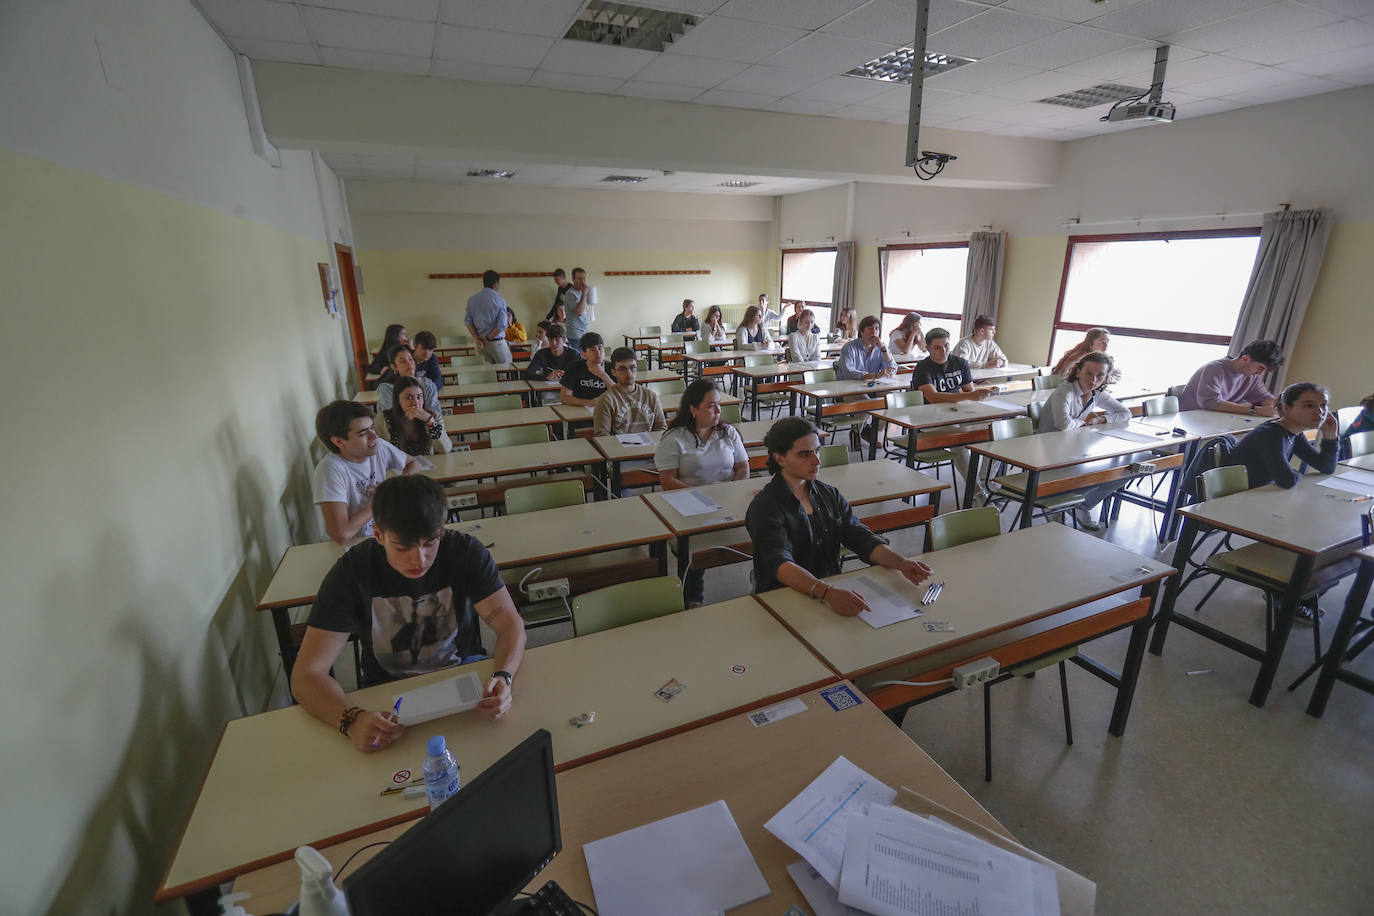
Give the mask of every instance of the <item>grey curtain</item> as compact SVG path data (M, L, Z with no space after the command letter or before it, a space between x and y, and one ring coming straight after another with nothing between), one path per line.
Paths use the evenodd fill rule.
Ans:
M1331 210L1316 209L1299 211L1290 210L1267 213L1263 218L1259 247L1233 336L1234 351L1252 340L1269 338L1278 342L1286 359L1290 358L1320 270L1332 225ZM1269 375L1270 387L1277 392L1284 381L1285 367L1280 367Z
M962 334L967 335L972 333L973 323L977 316L984 315L996 320L999 306L1004 263L1006 232L980 231L971 234L966 269L966 280L962 316Z
M854 274L854 241L844 241L837 243L832 294L831 328L836 327L839 316L844 308L853 306Z

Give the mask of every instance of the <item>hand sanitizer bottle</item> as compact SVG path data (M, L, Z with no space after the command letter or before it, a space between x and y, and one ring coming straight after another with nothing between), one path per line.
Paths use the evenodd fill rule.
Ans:
M301 886L299 906L299 916L351 916L345 897L333 881L333 866L316 850L308 845L296 849L294 857L301 871Z

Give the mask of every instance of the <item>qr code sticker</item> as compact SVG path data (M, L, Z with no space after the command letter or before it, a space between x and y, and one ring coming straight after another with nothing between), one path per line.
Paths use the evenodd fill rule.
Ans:
M762 726L768 724L771 718L768 712L764 711L761 711L750 714L749 719L756 726Z
M831 705L834 710L839 711L860 705L861 699L846 685L841 684L821 691L821 696Z

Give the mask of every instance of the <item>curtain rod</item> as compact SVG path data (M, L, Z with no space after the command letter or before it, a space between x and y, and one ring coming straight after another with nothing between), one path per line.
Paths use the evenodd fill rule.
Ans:
M1177 216L1140 217L1111 220L1084 221L1075 217L1057 224L1059 228L1069 230L1077 228L1129 225L1195 221L1262 218L1267 211L1259 210L1250 212L1236 212L1220 211L1208 214ZM1292 207L1290 203L1277 204L1277 209L1287 211Z

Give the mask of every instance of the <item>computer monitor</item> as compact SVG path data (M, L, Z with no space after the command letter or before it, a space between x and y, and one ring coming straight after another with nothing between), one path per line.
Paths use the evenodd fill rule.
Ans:
M343 881L343 890L354 916L377 916L403 913L415 916L489 916L523 890L562 848L550 732L540 729L482 773Z

